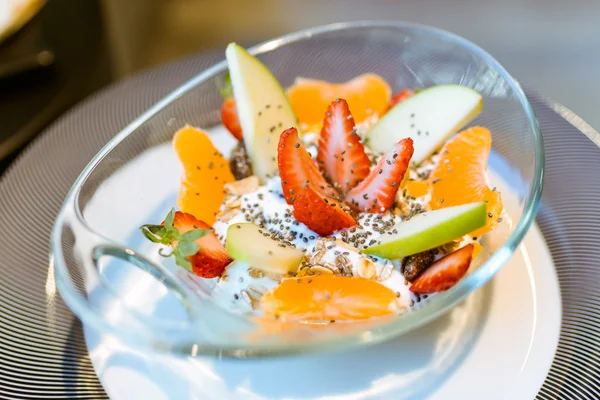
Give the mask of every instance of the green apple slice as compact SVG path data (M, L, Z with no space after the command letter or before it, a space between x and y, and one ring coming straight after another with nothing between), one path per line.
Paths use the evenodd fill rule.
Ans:
M483 201L469 204L445 208L417 215L407 221L395 225L391 230L396 229L399 233L391 235L381 235L379 243L363 250L364 253L370 254L390 259L397 259L432 249L459 238L485 225L487 220L486 205Z
M244 143L251 160L254 174L263 181L277 174L277 150L279 138L282 131L291 127L298 127L297 120L283 88L266 66L255 57L249 54L245 49L234 43L227 45L226 54L238 115L243 133Z
M296 272L303 259L304 254L301 250L287 246L264 235L263 230L256 225L251 223L234 223L228 227L226 245L227 250L229 254L234 260L244 262L255 268L270 272L281 274L293 273Z
M369 147L374 150L383 153L387 151L400 140L406 137L412 138L414 142L414 152L412 160L419 164L442 146L450 136L459 130L481 112L483 101L481 95L472 89L463 86L451 84L445 84L431 87L396 105L367 133L366 140Z

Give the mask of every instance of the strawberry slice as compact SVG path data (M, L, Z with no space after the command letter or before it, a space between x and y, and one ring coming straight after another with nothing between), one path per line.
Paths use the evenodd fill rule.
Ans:
M224 101L221 108L221 119L223 124L232 135L238 140L243 140L243 135L242 130L238 116L236 103L234 97L227 97Z
M390 109L396 105L397 104L413 96L415 93L412 89L406 88L404 88L399 92L393 95L390 102Z
M346 205L331 198L325 197L312 188L308 187L303 189L298 195L293 205L294 209L293 214L296 219L321 236L326 236L340 230L356 226L356 222L352 216L346 211L350 209Z
M444 291L455 285L466 273L471 263L474 245L471 243L445 256L434 263L427 269L414 281L409 290L414 293L427 294Z
M316 191L326 196L337 198L338 193L323 177L314 161L301 142L296 128L289 128L281 134L278 146L278 166L281 179L284 196L288 204L292 204L295 200L297 195L306 187L311 187Z
M165 220L161 225L145 225L141 227L142 231L147 238L156 243L161 243L171 246L173 251L165 256L174 256L177 264L203 278L213 278L221 275L226 267L233 261L222 244L211 230L211 226L197 219L193 215L179 211L171 211Z
M194 273L199 276L205 278L213 278L219 276L224 270L233 260L228 254L225 248L218 239L213 231L194 241L200 247L196 253L188 257ZM209 230L213 228L202 221L196 219L193 215L181 212L176 212L174 217L173 226L178 229L181 235L199 228Z
M317 162L330 182L344 194L357 185L369 174L370 162L358 135L355 130L355 124L347 103L344 99L337 99L329 105L320 135L318 146Z
M382 156L377 165L364 180L347 194L346 203L351 206L354 210L358 211L374 213L383 213L392 207L398 189L408 167L413 153L413 142L411 138L405 138L399 142L388 152Z

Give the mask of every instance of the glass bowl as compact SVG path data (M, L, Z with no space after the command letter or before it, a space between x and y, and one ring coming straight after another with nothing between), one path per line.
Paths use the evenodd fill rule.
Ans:
M299 76L342 82L362 73L373 72L385 78L395 91L405 87L422 88L437 84L456 83L474 88L485 98L483 112L469 125L484 125L492 131L493 145L489 167L503 194L507 215L502 227L483 237L485 251L469 274L450 290L430 297L400 315L364 321L329 324L280 323L262 324L219 307L209 297L213 282L194 277L158 255L156 246L145 240L138 228L143 223L158 223L175 204L180 168L169 143L175 131L188 124L208 129L219 126L221 99L219 87L228 66L223 61L200 73L154 106L120 132L96 155L77 180L63 205L52 234L51 255L57 286L67 304L86 326L118 337L128 343L184 356L210 355L228 357L258 357L329 350L382 341L412 330L439 316L490 280L509 259L533 222L542 189L544 158L542 139L535 115L520 86L495 59L474 44L447 32L408 23L368 21L335 24L294 33L259 45L251 49L273 72L285 88ZM216 132L211 139L226 154L234 144L229 134Z

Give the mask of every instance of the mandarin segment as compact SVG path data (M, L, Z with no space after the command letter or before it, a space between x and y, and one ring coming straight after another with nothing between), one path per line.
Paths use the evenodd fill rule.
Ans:
M476 242L472 242L473 248L472 258L473 260L480 254L483 249L483 247L480 243Z
M224 199L224 185L235 180L231 172L228 162L212 143L209 137L204 131L190 126L186 126L175 133L173 140L173 145L183 168L183 172L177 202L178 207L184 212L188 213L210 225L215 222L217 213Z
M408 195L417 198L424 196L428 193L429 189L429 183L426 181L407 180L404 184L403 188L406 189Z
M367 73L356 77L349 81L342 83L331 83L326 81L303 78L298 78L294 84L288 89L287 94L293 109L301 124L305 126L320 126L323 117L323 113L331 103L338 98L344 98L349 104L355 122L360 123L374 116L381 116L387 111L391 97L391 88L383 78L373 73Z
M286 341L293 342L303 342L314 339L315 334L326 336L358 333L381 325L392 321L397 318L397 314L387 314L389 315L367 320L360 320L360 323L328 323L316 322L310 323L303 321L284 321L268 316L259 316L251 319L257 324L256 329L247 336L249 340L257 343L262 342L267 342L275 338L280 341L283 337Z
M487 225L471 233L472 236L479 236L492 230L497 224L503 207L500 193L488 186L487 171L487 162L491 147L491 133L487 128L479 127L472 127L461 132L447 142L441 151L439 159L429 178L429 182L431 189L431 197L429 206L432 210L476 202L486 202L487 212Z
M351 320L366 319L390 314L399 309L395 292L383 285L375 281L358 277L347 277L332 275L318 275L299 278L286 279L276 288L262 297L261 306L266 316L274 317L285 320L306 320L310 321Z

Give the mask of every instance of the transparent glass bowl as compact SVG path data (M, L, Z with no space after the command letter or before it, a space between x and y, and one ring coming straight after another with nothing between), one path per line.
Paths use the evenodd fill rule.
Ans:
M368 21L336 24L294 33L256 46L252 50L273 72L285 88L299 76L342 82L364 72L374 72L384 77L395 90L406 87L421 88L444 83L456 83L474 88L484 97L483 113L470 125L484 125L492 131L494 141L489 167L510 189L516 200L510 215L513 222L483 237L489 257L450 290L431 297L399 316L364 321L318 325L297 323L262 325L246 317L229 312L210 301L211 282L195 278L157 255L157 249L144 240L138 228L142 223L158 223L174 205L179 178L174 155L168 155L168 144L176 130L187 124L209 129L220 124L221 98L218 87L228 67L224 61L199 74L158 103L119 133L99 152L82 173L71 190L58 217L52 236L51 253L58 289L68 305L86 325L103 332L114 334L126 342L180 355L209 355L233 357L253 357L322 351L382 341L421 326L448 310L489 280L511 256L533 222L542 189L544 158L542 139L534 113L518 83L486 52L460 37L432 28L405 23ZM228 134L217 134L212 139L226 153L233 144Z

